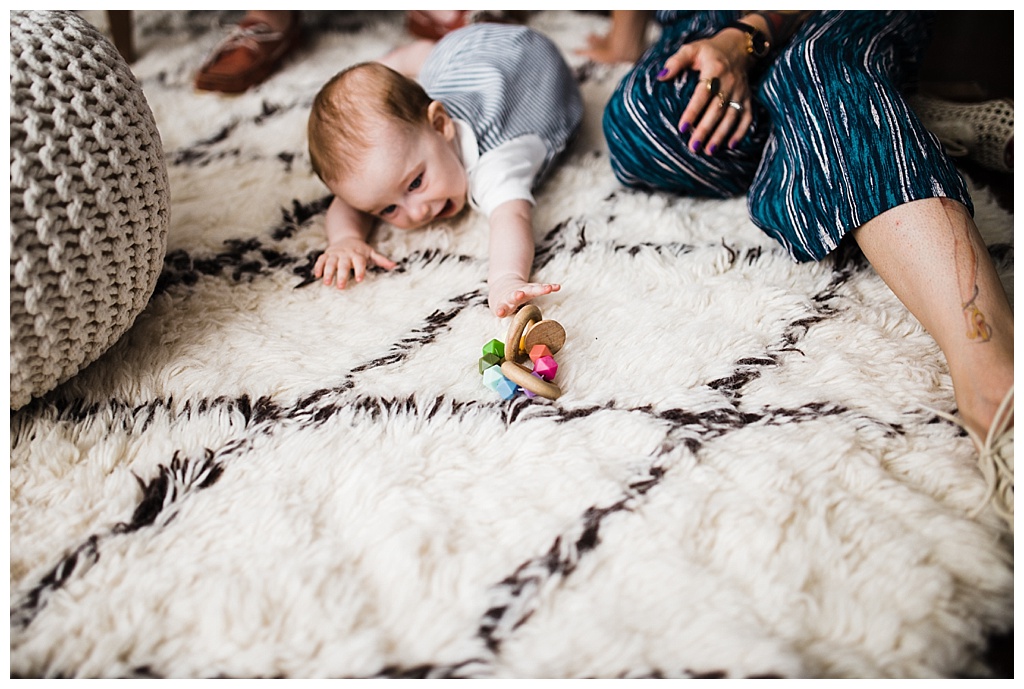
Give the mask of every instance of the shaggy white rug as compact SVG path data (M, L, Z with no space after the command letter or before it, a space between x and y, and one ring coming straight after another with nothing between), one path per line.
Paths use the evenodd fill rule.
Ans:
M529 23L554 37L579 75L588 110L583 134L538 198L536 275L564 287L536 304L568 331L557 374L563 397L503 400L482 385L476 362L482 345L508 328L485 307L486 221L476 215L413 234L381 230L378 245L401 265L340 293L309 280L329 196L309 169L304 134L310 100L323 82L346 64L376 57L404 39L401 14L328 12L311 14L308 45L263 87L235 98L193 92L192 73L235 13L137 11L138 74L151 104L167 151L173 210L165 269L148 309L105 356L56 391L11 415L10 509L11 673L17 676L140 677L942 677L982 675L986 638L1013 625L1012 538L989 509L972 516L985 491L970 439L928 409L955 410L949 375L939 348L856 253L798 266L747 220L744 200L690 200L624 190L611 174L599 124L603 104L624 69L589 65L572 52L607 19L565 11L535 13ZM1010 287L1013 265L1012 220L984 189L976 189L977 218Z

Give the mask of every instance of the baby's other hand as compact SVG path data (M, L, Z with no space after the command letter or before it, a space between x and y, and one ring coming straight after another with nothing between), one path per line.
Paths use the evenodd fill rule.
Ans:
M534 298L560 290L560 285L553 283L529 283L519 280L501 282L492 286L489 293L489 305L493 313L500 318L512 315L517 310L519 306Z
M326 286L336 284L338 289L345 289L351 272L357 283L364 279L367 267L372 264L388 270L393 269L397 264L378 252L365 242L355 238L347 238L329 246L318 258L313 271L314 277L321 278Z

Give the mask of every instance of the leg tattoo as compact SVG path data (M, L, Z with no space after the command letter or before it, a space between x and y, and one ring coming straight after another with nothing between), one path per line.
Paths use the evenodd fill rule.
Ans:
M986 342L991 339L992 331L991 327L986 323L984 315L980 310L975 303L978 293L978 288L976 284L974 287L974 294L968 302L963 307L968 324L967 335L968 339L982 342Z
M974 244L969 233L962 233L954 230L954 258L960 289L963 310L967 326L966 335L969 340L981 342L991 341L992 331L991 327L987 324L985 316L976 304L979 293L979 288L977 283L978 263L978 258ZM954 221L954 227L958 224Z

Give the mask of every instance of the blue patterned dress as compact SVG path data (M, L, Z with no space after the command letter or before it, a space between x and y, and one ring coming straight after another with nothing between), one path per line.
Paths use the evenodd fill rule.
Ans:
M725 147L714 155L693 152L676 128L699 77L695 71L663 83L655 78L667 59L684 43L713 35L742 14L738 11L657 12L663 33L623 79L604 110L603 126L616 176L623 184L633 187L720 198L746 193L751 221L782 244L796 261L820 260L837 247L843 236L885 211L909 201L935 197L950 197L974 211L964 180L936 138L910 108L902 95L912 83L931 32L930 15L913 11L825 11L814 13L784 45L776 47L750 77L755 106L753 127L734 150Z

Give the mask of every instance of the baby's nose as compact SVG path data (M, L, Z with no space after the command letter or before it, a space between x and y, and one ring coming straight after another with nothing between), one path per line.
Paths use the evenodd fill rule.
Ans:
M415 222L420 223L427 221L432 217L432 212L429 204L423 203L414 207L413 214L413 218Z

